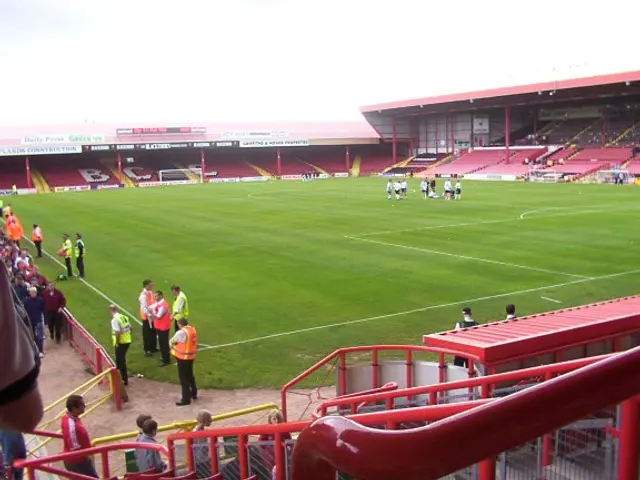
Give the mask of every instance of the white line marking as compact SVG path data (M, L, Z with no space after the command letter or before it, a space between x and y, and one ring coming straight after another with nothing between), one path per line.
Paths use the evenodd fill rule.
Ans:
M265 340L332 328L342 326L367 322L401 316L454 306L464 304L470 304L482 301L537 292L549 289L557 288L613 278L640 273L640 269L638 269L601 276L574 280L567 282L557 284L538 287L474 298L423 307L405 311L363 318L289 331L267 335L224 344L215 345L201 350L217 349L259 342Z
M80 281L90 289L111 304L115 305L117 308L123 312L139 325L142 325L142 322L134 315L116 302L116 301L109 297L103 292L85 280L75 277L76 279ZM48 251L43 250L43 254L53 261L61 267L66 269L66 266L55 257L47 252ZM213 346L206 344L200 343L197 345L207 348L212 348ZM26 237L22 237L32 245L35 246L31 240Z
M392 247L415 251L421 252L429 254L445 256L467 260L504 266L523 269L545 273L567 276L577 278L592 278L586 276L551 270L529 266L522 265L470 256L456 254L435 250L416 247L380 241L362 238L347 236L345 238L357 241L369 243L377 245Z
M540 297L540 298L547 301L559 304L563 303L561 301L551 298L543 296Z
M573 208L577 208L572 206L565 207L552 207L528 211L517 217L511 217L502 219L474 222L428 226L405 229L378 231L352 235L351 237L363 237L398 233L429 230L447 228L493 224L506 223L526 220L527 215L543 211ZM600 210L581 210L549 215L537 215L531 219L538 219L578 215L594 213L611 213L611 208L615 207L614 213L621 210L636 210L640 208L638 205L631 205L627 207L618 207L613 204L608 205L600 205Z

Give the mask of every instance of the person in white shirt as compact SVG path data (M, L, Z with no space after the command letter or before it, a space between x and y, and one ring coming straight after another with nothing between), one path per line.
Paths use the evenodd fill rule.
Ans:
M460 200L461 198L461 192L462 188L461 183L459 180L456 182L455 189L455 200Z
M401 189L403 198L405 199L407 198L407 194L408 184L406 180L403 180L401 183Z
M452 185L450 180L446 180L444 184L444 194L445 200L450 200L452 196L453 192Z
M393 184L391 180L388 180L386 187L387 194L388 196L388 200L392 200L392 196Z
M394 189L396 200L399 200L401 197L401 189L402 187L400 182L396 181L394 184Z
M420 188L423 195L423 198L426 199L428 198L429 189L428 185L429 185L426 179L426 177L420 184Z

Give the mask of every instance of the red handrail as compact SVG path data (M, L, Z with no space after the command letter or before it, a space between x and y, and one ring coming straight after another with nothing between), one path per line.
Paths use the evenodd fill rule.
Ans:
M172 453L166 446L160 444L156 444L133 442L125 442L116 444L107 444L76 451L62 453L45 457L14 461L13 466L14 469L26 469L28 480L35 480L35 471L40 470L76 480L94 480L87 476L64 471L47 464L61 462L67 460L99 454L102 460L102 478L110 478L109 460L108 453L112 451L132 449L145 449L156 450L168 457L169 464L174 463Z
M338 375L337 396L343 396L346 389L346 357L348 353L365 352L371 352L372 356L372 363L377 363L377 358L378 352L385 351L395 351L405 353L407 361L407 369L410 370L412 357L413 353L433 353L433 348L420 345L376 345L374 346L360 346L340 348L336 350L288 382L281 389L281 408L283 415L286 421L288 412L287 405L287 392L296 385L338 357L340 361ZM377 388L376 380L377 378L377 370L375 367L372 371L372 388ZM469 355L463 355L472 360L478 360L477 356ZM456 354L452 350L450 354ZM408 382L407 386L411 386Z
M567 361L485 376L471 378L436 384L401 389L385 392L361 392L327 400L318 405L312 414L313 419L321 418L326 415L327 409L332 407L349 408L353 411L354 406L364 403L368 403L385 401L386 408L393 408L393 399L430 394L429 404L435 404L437 395L450 390L479 387L485 391L481 393L483 397L488 397L490 392L488 387L500 383L516 381L533 377L564 374L571 371L597 362L616 354L605 354L607 355L596 356Z
M558 428L596 411L630 398L640 392L640 348L635 348L562 376L422 428L402 431L386 431L370 429L344 417L325 417L315 422L298 436L292 460L292 480L333 480L337 470L362 480L430 480L442 477ZM472 432L482 432L482 440L474 443L473 448L460 448L467 443Z

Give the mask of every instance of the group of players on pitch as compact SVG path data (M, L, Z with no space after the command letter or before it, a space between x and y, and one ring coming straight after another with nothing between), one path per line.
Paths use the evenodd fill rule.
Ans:
M406 199L408 194L408 183L406 179L393 181L388 179L386 188L388 200L392 200L395 193L395 200ZM452 200L450 199L461 200L462 187L459 179L453 188L452 183L449 179L444 182L444 189L442 197L446 200ZM435 179L428 180L426 177L420 182L420 190L424 199L431 198L435 199L440 198L436 191L436 183Z

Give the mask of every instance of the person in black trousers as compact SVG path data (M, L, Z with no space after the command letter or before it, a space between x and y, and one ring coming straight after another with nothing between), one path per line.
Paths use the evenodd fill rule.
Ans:
M37 224L34 224L33 227L32 236L32 240L37 250L37 256L38 258L42 258L42 242L43 238L41 229L40 228Z
M72 267L71 258L73 254L73 246L69 238L68 234L64 233L63 236L63 242L62 251L64 255L65 264L68 278L73 277L73 272Z
M86 251L84 242L80 233L76 233L76 242L75 246L76 262L76 267L78 271L78 278L84 278L85 274L84 263L84 258Z
M177 361L177 367L179 379L181 386L182 399L175 405L180 406L190 405L192 399L197 400L197 388L193 371L193 366L195 358L197 346L197 334L195 328L189 325L187 319L183 318L178 320L178 325L179 329L171 340L171 353Z

